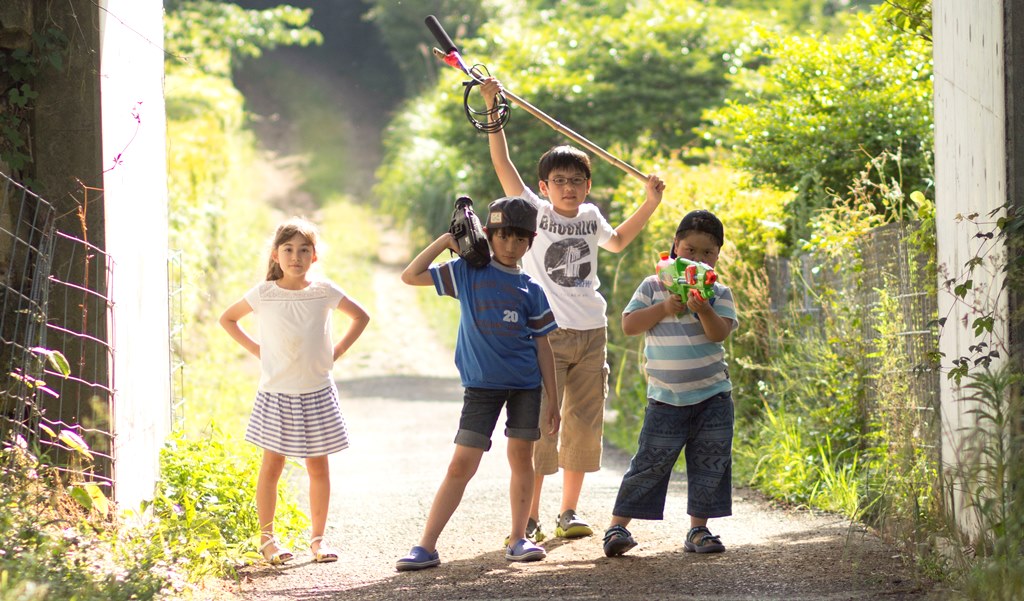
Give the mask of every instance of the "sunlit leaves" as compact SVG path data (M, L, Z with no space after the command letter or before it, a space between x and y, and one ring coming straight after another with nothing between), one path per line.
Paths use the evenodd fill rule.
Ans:
M213 0L184 0L171 3L165 18L165 50L170 58L167 66L189 65L210 74L229 75L232 57L259 57L264 50L281 46L318 44L322 42L322 34L307 26L311 13L311 9L301 9L288 5L262 10L246 10L235 4Z

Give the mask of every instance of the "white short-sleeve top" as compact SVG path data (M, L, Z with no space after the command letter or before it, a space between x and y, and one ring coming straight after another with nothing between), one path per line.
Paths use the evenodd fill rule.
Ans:
M282 288L274 281L262 282L247 292L244 297L256 316L259 332L261 375L259 387L263 392L306 393L320 390L332 384L333 348L331 333L331 315L345 296L344 291L331 281L315 281L302 290L290 290Z

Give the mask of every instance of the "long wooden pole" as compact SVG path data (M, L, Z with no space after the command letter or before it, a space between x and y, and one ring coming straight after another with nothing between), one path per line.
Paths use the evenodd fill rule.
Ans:
M645 183L649 180L647 175L566 126L545 113L521 97L506 89L501 92L510 100L553 129L571 139L609 163L617 167L626 173ZM478 83L484 83L481 74L472 69L466 69L464 65L457 67L466 73ZM437 57L446 62L446 53L437 48L433 48L433 52Z
M647 182L648 176L632 166L551 117L520 97L505 88L502 93L510 100L555 130L571 139L608 162L634 177L645 183Z

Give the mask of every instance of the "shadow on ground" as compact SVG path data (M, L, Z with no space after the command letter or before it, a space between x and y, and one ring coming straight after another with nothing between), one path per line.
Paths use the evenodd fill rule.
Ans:
M514 599L612 599L626 601L658 599L842 600L893 599L929 599L928 587L899 577L900 569L867 573L859 568L858 558L846 556L846 547L836 544L833 538L795 542L782 533L766 537L763 544L733 549L724 554L702 555L678 551L644 554L642 544L635 554L614 558L560 561L551 555L546 561L527 564L508 563L501 551L486 552L469 559L443 562L443 567L403 573L365 585L351 584L342 587L314 589L308 586L276 592L296 600L342 599L360 601L427 599L493 600ZM594 545L593 539L544 544L554 556L556 545ZM796 556L813 562L795 571L787 565ZM249 573L254 580L273 576L273 572ZM777 552L781 542L787 551Z

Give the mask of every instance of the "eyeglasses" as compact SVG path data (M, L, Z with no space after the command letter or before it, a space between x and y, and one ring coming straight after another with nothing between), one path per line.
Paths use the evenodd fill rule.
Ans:
M544 180L550 184L554 184L558 186L564 186L571 183L574 186L582 186L587 180L587 178L580 176L576 176L569 178L559 176L546 180Z

